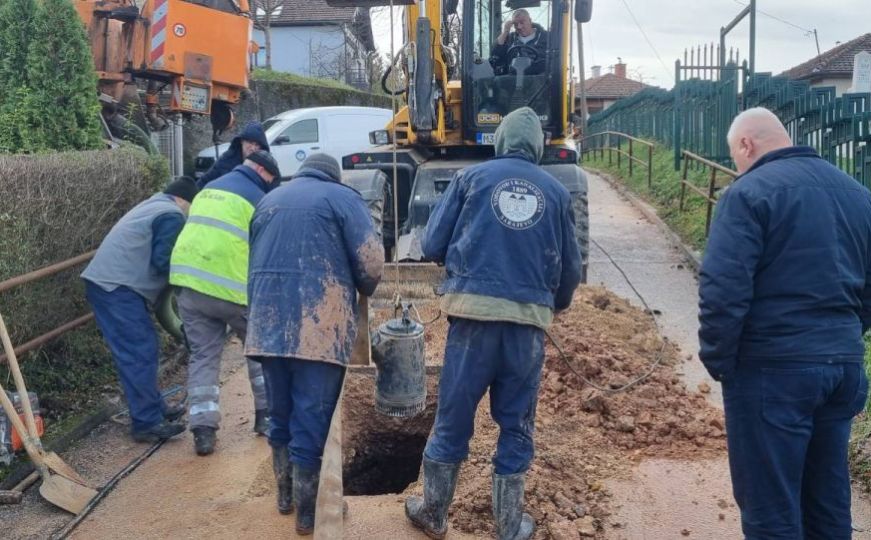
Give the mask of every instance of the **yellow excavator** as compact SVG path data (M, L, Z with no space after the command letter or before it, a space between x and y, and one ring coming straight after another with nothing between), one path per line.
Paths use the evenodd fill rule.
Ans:
M396 0L393 4L384 0L326 0L329 5L343 7L404 6L404 41L381 81L385 91L402 99L402 105L386 129L370 133L373 148L343 157L343 168L350 171L381 171L387 176L384 221L384 244L394 261L421 261L420 237L431 211L457 170L493 156L494 134L504 115L526 105L538 113L547 141L541 165L564 184L572 194L576 214L578 242L584 257L585 275L588 247L587 181L580 167L572 132L573 94L571 71L572 25L590 21L593 0ZM504 34L518 17L532 23L535 39L506 40ZM389 88L389 80L405 80L400 88Z

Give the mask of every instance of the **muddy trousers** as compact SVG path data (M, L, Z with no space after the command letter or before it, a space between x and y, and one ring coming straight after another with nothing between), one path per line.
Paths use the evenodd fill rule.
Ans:
M144 298L130 289L122 286L109 293L85 279L87 299L94 313L97 324L111 352L129 409L133 431L143 431L155 426L163 421L162 409L164 405L158 387L159 346L157 333Z
M867 397L868 383L861 363L822 363L743 360L736 371L723 381L723 389L729 457L734 496L741 511L743 532L748 540L798 539L813 540L847 540L851 538L851 494L848 464L848 443L852 418L863 409Z
M439 399L435 424L424 453L428 459L443 463L457 463L465 460L469 452L469 442L473 434L475 415L480 401L489 388L491 415L501 429L493 462L495 474L504 475L526 472L534 456L534 425L539 386L544 357L544 331L536 327L504 322L485 322L451 317L439 387Z
M189 404L189 421L191 428L198 427L219 428L221 417L219 407L219 379L221 358L227 336L227 325L241 340L245 341L247 321L246 307L202 294L191 289L182 287L177 292L178 309L191 353L189 364L187 388ZM266 391L261 365L248 359L247 368L256 410L267 409Z
M288 446L290 461L306 469L319 469L332 417L340 395L346 368L335 364L281 357L258 357L263 366L268 396L270 422L269 443L274 447Z

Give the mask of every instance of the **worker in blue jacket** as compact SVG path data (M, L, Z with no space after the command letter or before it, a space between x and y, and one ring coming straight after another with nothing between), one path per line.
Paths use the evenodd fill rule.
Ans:
M270 147L264 130L260 122L250 122L231 142L230 147L223 153L219 157L209 170L204 173L197 181L197 187L202 190L208 183L229 173L235 168L243 163L251 154L260 150L270 152Z
M467 458L478 403L489 388L492 416L501 429L493 462L493 507L498 539L526 539L532 536L535 522L523 510L525 476L534 455L533 433L537 396L544 357L545 331L552 322L554 311L566 310L581 279L581 258L575 235L575 222L569 192L553 177L537 165L543 153L544 138L539 118L531 108L523 107L506 116L495 134L496 159L458 171L434 210L421 243L425 258L445 264L447 276L441 287L443 312L449 317L450 325L441 377L436 421L423 456L424 496L407 498L405 512L411 523L436 539L446 535L448 508L453 497L461 462Z
M847 452L852 418L865 407L868 385L863 364L863 334L871 325L871 192L822 158L810 147L795 146L774 113L757 107L737 116L728 134L731 155L741 176L719 198L700 274L700 358L713 378L722 382L730 465L735 499L741 511L743 531L747 539L851 539L851 496Z
M341 170L336 160L325 154L309 155L291 181L269 193L258 203L251 225L251 245L248 282L249 318L245 355L262 363L266 383L270 421L269 437L278 489L278 510L290 514L296 504L296 533L305 535L313 533L321 461L329 429L356 336L357 294L371 296L380 281L384 259L383 244L360 193L341 183Z

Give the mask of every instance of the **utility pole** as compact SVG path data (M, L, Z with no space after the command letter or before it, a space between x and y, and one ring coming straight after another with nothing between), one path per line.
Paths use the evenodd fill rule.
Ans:
M581 136L587 136L587 109L585 83L585 74L584 51L583 44L582 23L577 22L578 46L579 84L580 115L581 117L580 126Z

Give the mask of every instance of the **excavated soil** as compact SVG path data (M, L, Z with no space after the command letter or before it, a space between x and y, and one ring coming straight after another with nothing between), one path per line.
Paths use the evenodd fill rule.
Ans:
M607 478L624 475L644 456L679 457L684 460L721 455L725 447L722 413L708 404L702 394L687 389L674 372L678 351L660 338L649 316L606 290L592 287L579 290L572 308L559 316L551 331L572 364L571 370L552 344L547 349L537 415L536 456L527 479L527 510L538 523L536 538L573 539L580 537L604 538L605 528L610 527L609 496L602 482ZM452 527L477 536L492 535L490 460L499 431L489 416L488 400L484 399L478 413L470 457L463 467L451 514ZM613 394L593 388L580 379L575 371L602 388L617 388L645 373L658 358L661 364L648 378L625 391ZM408 491L420 493L419 483ZM441 351L444 344L433 344Z

